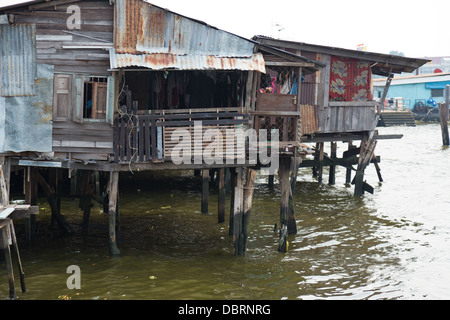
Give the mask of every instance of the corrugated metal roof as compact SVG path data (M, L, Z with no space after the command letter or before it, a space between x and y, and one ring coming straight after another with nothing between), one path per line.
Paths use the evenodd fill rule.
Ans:
M251 70L265 73L265 63L262 54L258 53L254 54L250 57L238 58L220 57L201 55L185 55L163 54L158 53L152 54L139 54L117 53L114 48L110 48L110 61L112 69L132 67L142 67L157 70L171 69L182 70Z
M36 32L35 25L17 24L15 25L0 25L0 43L1 87L1 96L26 96L34 94L34 84L36 73Z
M199 21L185 17L153 5L142 0L117 0L115 25L116 31L115 47L117 53L139 54L146 53L150 54L161 53L176 55L200 55L222 57L252 57L255 47L255 42L210 26Z

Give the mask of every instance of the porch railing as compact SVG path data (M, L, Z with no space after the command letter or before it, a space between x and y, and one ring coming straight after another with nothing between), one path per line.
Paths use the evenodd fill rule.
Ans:
M202 137L207 129L218 129L222 136L234 140L234 135L226 135L226 130L231 129L242 128L248 125L249 121L248 114L243 113L241 108L222 108L212 109L207 109L186 109L164 110L153 110L151 114L143 114L150 111L133 111L130 113L124 113L115 119L114 126L114 161L117 163L124 163L163 162L169 159L172 149L180 142L173 142L171 138L173 133L177 129L184 129L194 138L195 134L199 135L198 128L198 124L202 124L200 128ZM192 142L192 158L198 150L198 145L196 149ZM202 145L201 153L209 142L205 141ZM231 155L223 155L237 157L237 154Z

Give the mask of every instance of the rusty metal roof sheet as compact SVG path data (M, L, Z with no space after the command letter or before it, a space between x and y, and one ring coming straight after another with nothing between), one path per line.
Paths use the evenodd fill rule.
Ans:
M117 53L114 48L110 48L110 61L112 69L132 67L142 67L155 70L173 69L180 70L251 70L265 73L265 63L262 54L256 53L249 57L237 58L209 56L203 55L179 55L159 53L149 54L139 54Z
M116 13L115 24L115 48L117 53L124 54L151 54L196 55L223 57L251 57L255 50L255 42L210 26L200 21L189 18L155 6L143 0L117 0L115 6Z
M35 25L27 24L17 24L15 25L0 25L0 84L2 96L26 96L34 94L34 85L36 73L36 51L35 47L36 31Z

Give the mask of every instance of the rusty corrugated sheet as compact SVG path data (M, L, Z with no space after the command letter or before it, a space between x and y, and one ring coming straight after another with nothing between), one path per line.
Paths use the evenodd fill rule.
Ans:
M34 84L36 73L36 32L35 25L27 24L18 24L14 25L0 25L0 42L1 86L1 95L9 97L12 96L28 96L34 94Z
M112 69L132 67L141 67L156 70L172 69L179 70L251 70L265 73L265 63L262 55L257 53L248 58L238 58L220 57L200 55L188 55L158 54L132 54L116 53L114 48L110 48L110 61Z
M225 64L227 68L232 68L234 64L239 64L238 60L216 59L217 58L250 58L242 61L250 65L261 58L254 56L255 42L212 27L202 22L185 17L155 6L142 0L116 0L115 29L115 57L121 59L115 63L120 64L127 60L132 61L143 67L150 59L158 62L149 64L161 66L166 62L177 69L186 69L183 65L195 65L197 69L207 69L207 64L201 66L199 63L212 63L216 69L220 69L220 63Z

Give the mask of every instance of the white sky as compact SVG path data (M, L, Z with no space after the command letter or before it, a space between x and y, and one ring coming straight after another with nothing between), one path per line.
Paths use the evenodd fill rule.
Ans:
M257 35L264 35L287 40L351 49L355 49L358 44L365 44L368 51L383 53L388 53L393 50L402 52L408 57L450 56L450 23L446 17L450 12L450 0L430 0L426 1L408 0L259 0L228 0L224 1L204 0L146 0L149 2L185 16L202 21L223 30L248 38ZM0 0L0 6L25 1L17 0Z

